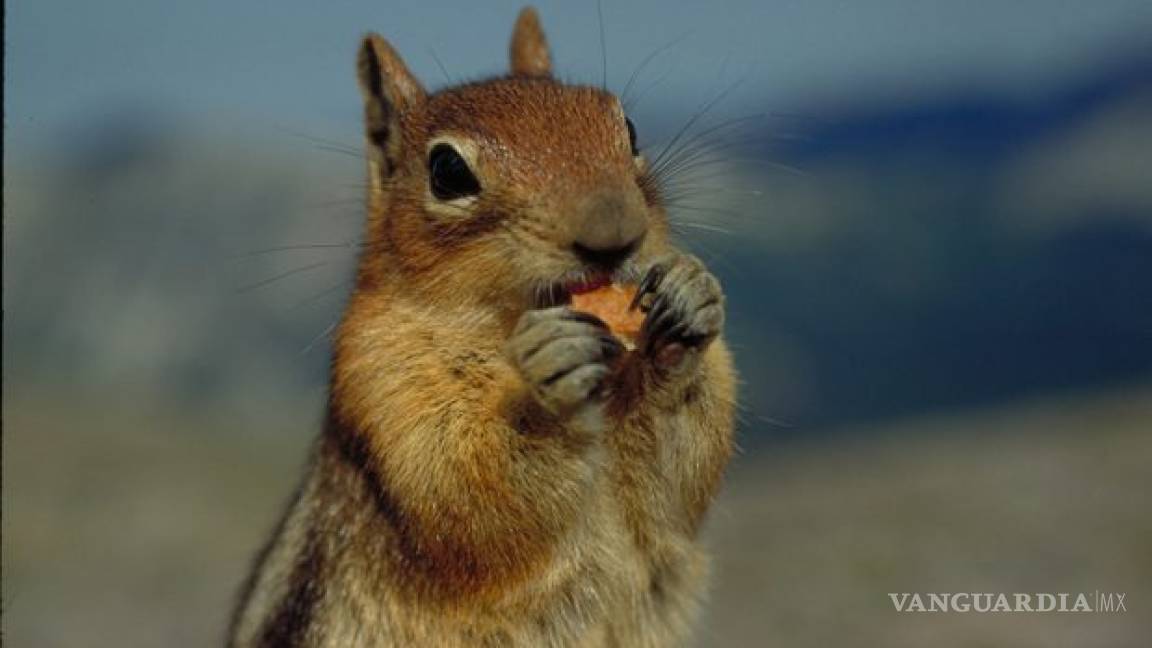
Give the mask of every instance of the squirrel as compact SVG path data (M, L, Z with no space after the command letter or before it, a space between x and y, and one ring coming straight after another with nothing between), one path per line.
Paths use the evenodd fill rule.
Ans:
M696 257L674 248L659 186L637 146L635 130L616 97L602 88L562 83L552 76L550 51L534 9L521 11L512 34L510 74L428 93L385 39L369 33L358 48L357 73L364 104L368 182L366 238L349 301L334 340L326 421L298 490L244 587L228 633L230 646L667 646L687 643L708 583L708 556L698 536L732 450L735 380L731 357L721 338L725 298L719 282ZM606 284L636 286L631 308L644 318L632 350L598 316L573 309L572 296Z

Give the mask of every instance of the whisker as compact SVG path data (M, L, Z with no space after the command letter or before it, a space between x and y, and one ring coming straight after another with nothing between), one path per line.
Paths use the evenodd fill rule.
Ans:
M734 235L733 231L720 227L702 223L679 220L674 220L673 224L678 227L685 227L720 233L727 235Z
M328 326L310 340L308 344L300 351L299 355L305 355L323 338L331 334L338 324L339 318L332 321Z
M636 109L640 104L641 100L653 90L663 84L674 71L671 69L664 72L659 76L640 90L636 96L630 99L626 106L629 111Z
M728 178L731 174L723 170L717 172L705 174L695 174L688 176L681 174L677 177L661 179L661 183L659 186L664 187L669 186L676 187L678 183L683 183L689 180L695 183L705 182L721 178ZM664 184L666 181L669 185Z
M306 272L328 265L328 261L322 261L293 269L253 284L243 286L237 289L238 294L245 293L268 285L294 275Z
M432 47L428 47L428 52L431 57L445 78L446 83L453 84L455 81L449 73L441 60Z
M596 6L597 10L600 43L602 55L602 75L601 88L607 91L607 78L608 62L606 46L606 40L603 13L602 0L597 0Z
M357 151L347 150L333 146L320 144L322 145L315 145L315 149L319 150L334 153L354 158L360 160L364 159L364 155L362 151Z
M685 199L720 195L731 196L745 196L762 197L765 191L757 189L741 189L726 187L698 187L685 183L676 186L662 195L663 204L667 206L680 204Z
M733 209L727 209L722 207L718 207L686 205L679 205L672 208L675 211L688 211L697 213L718 215L736 219L742 219L746 215Z
M674 165L678 161L703 154L725 152L745 148L758 155L763 147L771 145L783 139L775 133L769 133L741 136L737 139L738 133L725 132L717 134L711 138L688 143L665 163L661 169Z
M345 143L318 137L299 132L280 125L275 125L274 128L288 134L308 141L318 145L323 148L327 148L340 152L354 154L358 157L362 157L362 150L358 147Z
M244 261L270 254L291 251L327 249L354 249L368 245L367 243L353 242L345 243L319 244L304 244L280 246L256 250L246 254L236 257L233 261Z
M737 80L719 93L709 101L686 122L666 146L652 163L653 168L658 168L665 156L669 154L691 128L721 101L742 84L742 80Z
M694 238L691 242L692 247L696 248L707 257L710 264L714 261L728 270L739 278L744 279L745 275L742 271L730 262L722 255L718 255L698 238Z
M697 132L684 142L678 150L680 151L689 150L692 145L706 137L718 133L723 133L726 129L730 129L747 123L751 121L763 119L767 113L756 113L723 121ZM654 161L654 169L659 167ZM669 156L674 159L676 154Z
M302 300L288 309L288 312L296 311L307 305L315 302L329 296L343 288L348 287L352 282L354 278L347 278L325 289Z
M670 172L669 177L679 174L690 174L699 170L723 165L732 166L736 163L746 167L767 166L771 168L788 171L790 174L802 177L808 175L804 171L790 166L756 157L742 156L726 156L722 157L701 158L681 166Z
M720 161L741 160L758 162L764 160L764 155L756 152L760 144L772 138L751 137L738 139L730 139L731 135L726 134L709 140L701 140L684 146L666 160L658 167L650 169L649 173L659 178L675 175L684 167L702 160L716 160ZM733 153L742 149L749 149L748 153L742 155Z
M621 101L629 110L633 105L628 95L638 77L655 58L664 52L678 44L684 40L690 32L685 32L646 56L632 73L627 83L620 94Z
M366 206L367 201L365 196L358 195L342 198L334 198L327 200L308 203L309 207L317 208L326 207L355 205Z

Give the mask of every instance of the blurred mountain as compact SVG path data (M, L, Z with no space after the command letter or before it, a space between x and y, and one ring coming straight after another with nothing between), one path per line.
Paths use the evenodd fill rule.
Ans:
M837 159L862 158L897 161L914 156L946 157L958 165L974 166L1005 159L1022 149L1076 127L1089 117L1108 107L1152 92L1152 56L1114 61L1072 84L1047 93L1007 96L989 91L970 91L966 94L938 97L925 102L907 101L896 105L867 103L848 112L842 102L835 111L819 111L812 116L813 126L804 138L787 141L770 151L795 163L824 163Z
M69 155L6 169L5 325L5 372L10 384L30 388L56 385L118 387L121 391L196 405L237 401L258 403L295 398L321 389L326 364L324 332L334 321L350 274L360 222L359 189L347 186L359 182L362 169L355 157L319 151L313 142L288 134L274 144L240 133L189 133L162 118L131 112L67 131Z
M741 183L761 186L765 206L754 227L761 240L733 236L728 245L729 291L740 325L735 338L746 349L777 349L787 340L783 354L744 364L756 428L779 436L831 423L982 405L1055 390L1088 389L1147 378L1152 372L1152 156L1152 62L1151 58L1107 68L1053 95L1030 99L965 94L946 101L865 107L858 113L815 115L804 138L778 141L762 155L803 171L801 180L763 173Z

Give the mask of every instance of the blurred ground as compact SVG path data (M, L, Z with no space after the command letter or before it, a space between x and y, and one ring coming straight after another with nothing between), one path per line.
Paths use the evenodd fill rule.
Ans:
M833 443L828 440L766 448L735 465L724 500L713 516L714 545L719 556L715 597L702 646L1044 646L1146 646L1152 630L1147 602L1152 598L1152 528L1147 497L1152 488L1152 388L1100 396L1037 401L1006 408L842 430L852 438ZM1095 590L1128 592L1127 615L1035 614L897 614L887 592L1091 592Z
M842 644L900 646L1145 646L1152 629L1146 605L1152 597L1152 526L1145 499L1152 488L1152 387L1103 395L1034 402L1016 407L837 431L847 440L789 441L738 459L709 531L718 556L713 599L700 646L822 646ZM59 394L68 407L15 393L5 403L3 592L6 640L13 646L201 646L219 643L234 592L294 484L319 415L309 421L301 405L282 407L283 419L243 420L225 411L175 412L140 407L124 394ZM891 608L888 591L1074 592L1098 590L1127 592L1127 614L898 614Z

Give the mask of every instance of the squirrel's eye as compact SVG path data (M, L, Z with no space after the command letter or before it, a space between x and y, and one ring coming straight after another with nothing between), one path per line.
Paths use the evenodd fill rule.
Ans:
M475 195L479 193L481 189L479 182L463 158L450 144L438 144L431 149L428 163L429 167L430 187L433 194L438 200L448 200Z
M633 123L629 118L625 117L625 120L629 136L630 146L633 157L639 156L639 151L637 147L637 137L635 127Z

